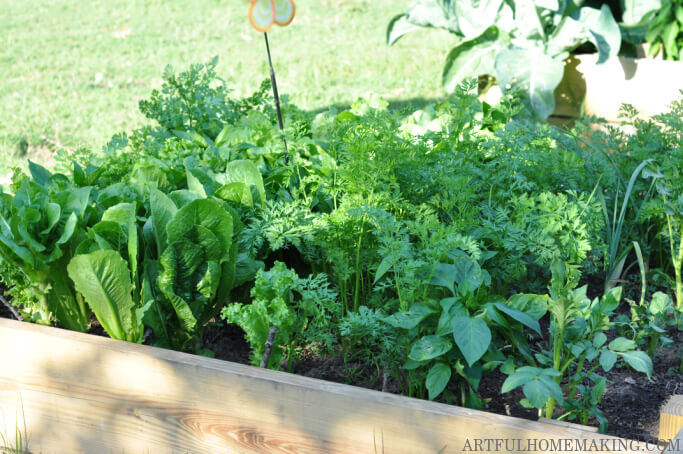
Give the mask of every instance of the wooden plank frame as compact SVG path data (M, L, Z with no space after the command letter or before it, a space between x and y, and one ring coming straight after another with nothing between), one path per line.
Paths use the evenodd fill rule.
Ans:
M31 453L191 453L214 454L223 453L424 454L472 452L553 452L553 443L562 443L573 453L596 452L595 446L612 446L619 453L658 452L655 446L603 435L573 427L530 421L405 397L202 357L53 328L0 319L0 433L11 440L15 429L28 436L28 447Z
M674 442L668 442L671 444L670 449L667 453L683 454L683 395L674 395L662 408L660 412L659 435L659 439L665 441L674 440Z

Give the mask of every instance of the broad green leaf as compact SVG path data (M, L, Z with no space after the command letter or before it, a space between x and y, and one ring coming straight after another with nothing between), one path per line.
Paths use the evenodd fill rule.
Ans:
M416 304L411 307L409 311L399 312L386 317L385 321L394 327L406 329L411 329L418 325L423 320L430 315L436 313L436 311L423 304Z
M52 175L46 168L29 160L28 163L29 171L35 183L39 184L41 186L46 186L49 179Z
M265 268L264 262L258 260L254 260L245 253L239 253L236 259L234 285L236 287L241 285L253 279L258 271Z
M539 375L541 371L539 368L528 366L524 366L519 368L511 375L505 380L503 384L501 389L501 393L505 393L510 391L528 382L533 379Z
M201 279L197 284L197 292L209 301L215 297L220 282L221 274L221 269L219 265L216 261L207 261L206 271Z
M618 307L621 299L622 293L622 287L613 287L608 292L603 295L600 301L600 307L601 313L609 315Z
M377 283L384 275L393 266L394 260L393 253L383 258L378 267L376 271L373 283Z
M523 312L536 320L540 320L547 312L548 308L548 299L547 295L525 294L515 294L509 298L506 304L508 306L519 311Z
M168 244L167 233L166 227L178 212L177 208L171 199L160 191L154 188L150 190L150 199L151 217L157 248L157 253L159 257L166 248Z
M599 56L596 64L601 64L618 55L621 45L621 32L617 23L612 14L608 5L603 4L600 10L588 7L581 8L579 12L579 21L588 30L590 40L598 50Z
M196 194L202 198L213 195L217 189L221 186L216 180L212 174L202 169L193 168L193 169L186 169L186 175L188 187L188 190Z
M220 187L214 194L218 198L250 207L254 207L252 192L246 184L239 182L231 182L233 183L228 183Z
M618 357L617 354L607 349L603 349L599 359L600 364L605 371L605 372L609 372L613 367L616 362Z
M678 50L677 39L679 35L680 28L677 22L669 22L664 28L662 35L662 40L665 50L667 58L671 60L678 59Z
M436 363L429 371L425 382L429 395L429 400L434 400L446 387L450 379L452 372L451 367L444 363Z
M410 6L406 12L407 19L413 24L423 27L431 27L444 29L456 34L460 33L454 5L455 2L439 0L418 0Z
M131 274L133 281L133 286L136 287L138 272L139 246L139 240L137 228L136 207L135 201L134 203L121 203L114 206L105 211L102 216L102 222L114 222L122 226L126 235L126 248Z
M196 242L200 234L198 226L205 228L215 235L219 242L221 254L227 254L232 244L233 224L232 216L213 200L203 199L198 199L181 208L167 226L167 239L168 243L173 243L186 236Z
M455 317L468 317L469 313L463 304L456 298L444 298L440 303L442 310L439 320L436 332L437 335L447 335L451 333L452 329L452 322Z
M478 390L483 374L483 366L480 362L476 362L472 367L464 367L465 378L470 385L473 389Z
M454 285L456 277L457 271L454 265L449 264L439 263L436 267L430 281L430 285L440 286L449 289L451 293L455 294L455 290Z
M489 302L484 305L485 314L488 319L502 327L509 329L511 328L510 324L507 318L503 316L503 315L496 307L493 302Z
M592 343L595 348L599 348L603 345L604 345L607 340L607 336L604 333L600 332L594 336Z
M402 369L407 370L414 370L428 363L428 361L426 361L422 362L413 360L409 358L408 358L402 367Z
M556 400L561 402L563 398L562 390L558 384L549 377L541 375L527 383L523 387L524 394L530 403L536 408L542 408L551 396Z
M456 344L464 356L469 366L473 364L482 357L488 348L491 341L491 333L488 327L484 321L480 319L467 317L457 317L452 321L453 334Z
M252 186L256 188L260 198L257 204L264 205L266 200L266 195L262 175L254 163L249 160L236 160L228 163L224 176L225 180L224 183L239 182L244 183L248 187Z
M485 279L483 271L477 262L466 256L462 256L454 261L455 277L455 281L458 285L458 291L462 294L473 293L481 286Z
M426 361L440 356L446 353L452 349L452 344L448 339L441 336L433 335L423 337L412 345L411 350L408 357L416 361Z
M624 352L634 350L637 346L635 341L623 337L619 337L610 342L608 346L609 349L615 352Z
M67 276L64 272L64 261L62 260L53 267L51 289L47 295L48 309L55 317L58 322L69 330L84 332L88 330L90 323L90 310L86 307L81 307L76 298Z
M560 23L555 29L549 39L547 47L549 56L561 56L574 49L591 38L590 34L584 25L580 22L579 17L565 16Z
M513 26L513 12L509 5L503 0L458 0L452 2L455 10L455 15L458 25L459 32L467 39L472 39L479 36L492 27L496 27L509 32Z
M203 198L188 190L183 189L171 192L168 196L178 208L182 208L194 201Z
M618 353L625 361L625 362L635 370L639 372L646 373L650 377L652 373L653 369L653 364L651 359L645 352L641 351L628 351Z
M653 315L657 315L666 312L669 308L673 307L673 302L669 295L659 291L653 295L649 305L648 304L648 309Z
M136 311L136 315L142 322L145 326L151 328L153 332L153 341L156 346L167 348L173 347L173 341L169 333L166 320L167 315L171 313L171 308L167 308L166 302L158 295L157 282L159 270L158 269L158 261L149 259L144 261L141 300L141 305Z
M206 272L203 268L207 265L201 247L183 238L170 244L165 251L160 260L160 273L158 281L160 289L173 306L183 328L187 332L192 332L197 325L197 319L200 315L202 302L201 295L197 290L197 285Z
M134 342L141 341L140 327L135 315L136 306L131 296L132 286L128 265L118 252L110 250L101 250L90 254L77 256L72 259L67 268L69 276L74 283L76 290L82 294L104 328L112 338Z
M76 214L72 212L67 219L63 228L62 233L56 243L57 245L66 244L72 237L75 231L78 221Z
M79 217L83 216L90 202L90 198L92 191L92 187L83 187L81 188L74 189L67 191L65 201L62 206L62 210L64 213L69 212L75 212Z
M48 235L57 224L59 222L61 214L61 206L55 203L48 203L46 213L48 224L44 230L40 232L40 235Z
M495 74L499 84L504 91L511 89L521 89L525 94L534 114L538 117L544 119L551 115L555 107L554 91L562 79L564 72L564 63L562 58L554 58L546 54L543 49L538 47L524 48L511 46L499 51L495 64Z
M460 84L466 80L486 75L491 75L495 74L495 68L496 56L499 50L503 48L503 43L499 40L498 29L493 27L480 36L472 40L459 43L449 52L443 69L442 80L443 85L447 92L452 93Z
M390 46L397 42L401 37L410 32L422 29L422 25L416 25L409 21L405 14L401 14L394 17L390 22L387 29L386 36L387 44Z
M36 265L35 259L31 251L24 247L19 245L11 238L0 233L0 251L6 260L10 263L14 263L21 267L24 264L28 265L32 270ZM17 257L21 262L17 263L18 262L12 258Z
M525 313L518 310L512 308L502 303L494 303L495 307L506 314L529 328L533 330L540 335L542 336L539 322L530 316Z

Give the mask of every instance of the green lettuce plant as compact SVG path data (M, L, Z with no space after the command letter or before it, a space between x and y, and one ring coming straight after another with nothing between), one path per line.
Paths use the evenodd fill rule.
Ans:
M290 370L294 356L294 348L304 342L311 333L322 327L329 327L331 321L337 321L342 312L336 302L336 293L330 289L325 274L320 274L306 278L300 278L295 271L290 269L282 262L276 262L269 271L259 270L251 294L250 304L234 303L222 308L221 317L228 322L237 324L244 330L252 352L250 360L253 365L260 365L270 329L273 325L279 330L274 339L275 344L266 367L278 369L282 359L287 355Z
M14 178L15 196L0 193L0 258L26 277L16 304L23 304L33 320L45 324L50 323L50 313L61 324L70 330L87 331L90 323L90 310L80 296L75 291L64 270L75 253L76 247L83 238L85 228L93 214L90 205L92 187L75 188L65 175L57 173L53 174L37 164L29 163L31 178L19 172Z
M563 78L564 62L573 50L585 43L592 43L599 53L598 65L619 54L621 42L620 30L608 6L604 4L600 10L582 5L583 1L553 0L508 1L502 0L418 0L411 5L406 12L393 18L387 29L387 41L390 46L407 33L426 27L444 29L457 36L457 42L447 57L443 72L443 85L449 92L466 79L481 76L493 76L504 91L522 90L533 113L540 118L545 118L552 114L555 104L553 92Z

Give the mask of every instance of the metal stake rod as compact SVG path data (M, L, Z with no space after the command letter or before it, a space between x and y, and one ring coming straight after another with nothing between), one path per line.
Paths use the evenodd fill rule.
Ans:
M285 134L279 98L275 75L272 62L267 33L264 33L264 36L267 50L268 58L270 69L270 74L274 97L275 98L277 114L281 133L281 137L284 144L285 150L284 157L285 155L285 162L287 165L289 159L288 154L288 149Z

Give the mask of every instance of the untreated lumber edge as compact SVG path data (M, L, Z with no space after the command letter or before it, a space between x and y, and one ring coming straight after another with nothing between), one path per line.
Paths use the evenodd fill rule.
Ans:
M674 395L664 404L660 412L659 433L659 439L665 442L669 442L671 446L667 453L675 454L683 454L683 395ZM669 440L675 440L672 442Z
M618 447L617 452L658 452L654 446L594 433L590 431L525 420L410 398L197 356L53 328L0 319L0 430L11 438L15 428L28 436L28 447L32 453L340 453L428 454L485 451L498 443L498 452L548 452L544 447L561 440L573 447L572 452L589 452L575 447L605 444Z

